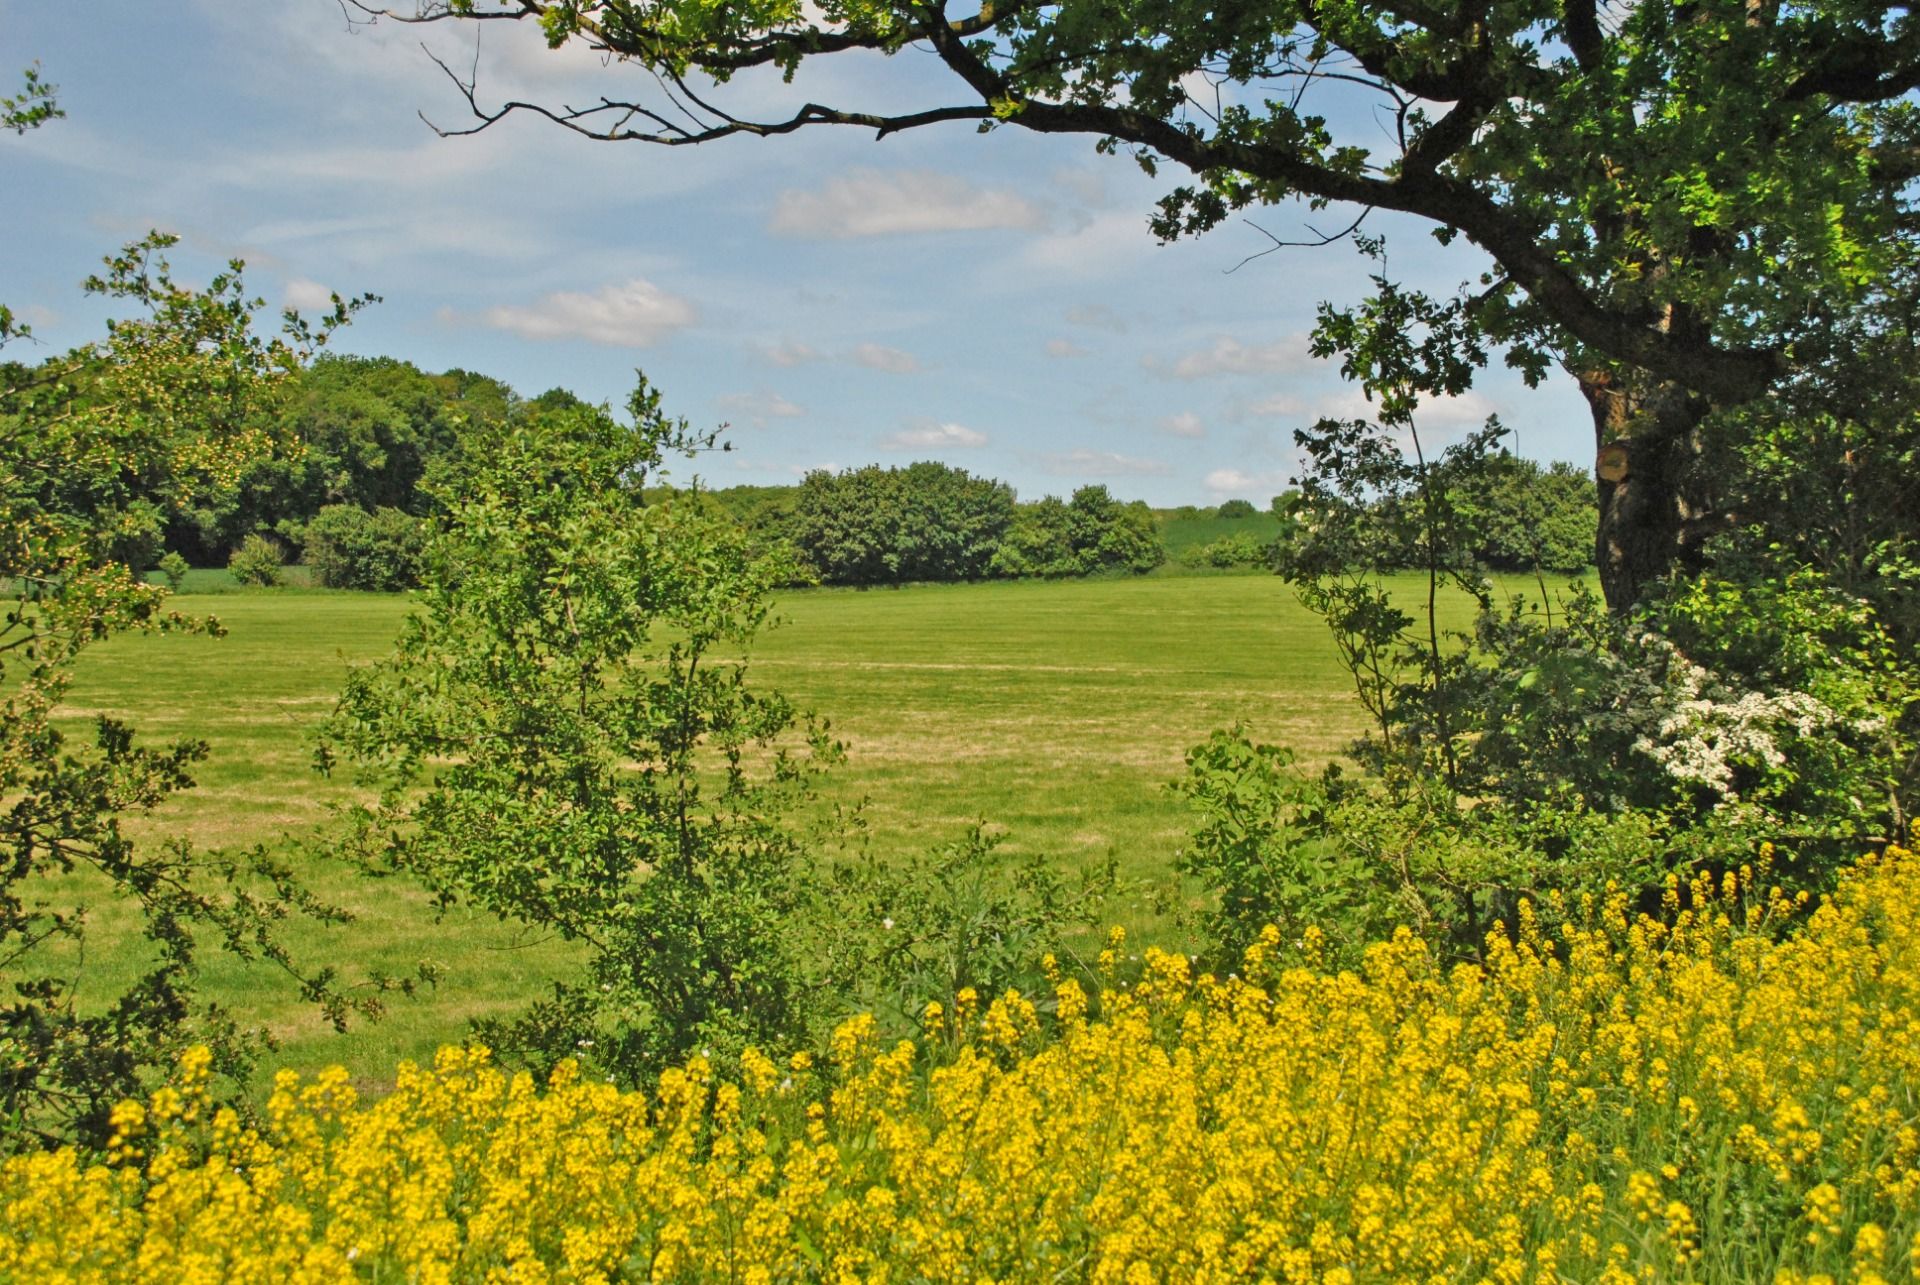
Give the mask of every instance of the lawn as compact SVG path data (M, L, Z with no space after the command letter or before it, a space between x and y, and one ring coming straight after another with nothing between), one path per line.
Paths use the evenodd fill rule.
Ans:
M1166 890L1185 823L1181 802L1163 787L1180 773L1184 751L1215 728L1241 722L1260 738L1293 745L1309 760L1332 756L1358 729L1358 711L1323 625L1274 577L1249 575L793 591L780 602L781 624L759 641L752 659L760 682L829 718L850 755L829 786L834 802L864 801L874 847L884 856L948 841L977 819L1006 829L1006 852L1039 852L1069 867L1114 854L1126 875ZM123 716L149 738L201 737L213 746L195 790L168 803L142 830L210 845L268 843L317 830L351 787L311 771L311 731L328 710L347 665L383 653L408 608L405 597L310 591L181 595L181 610L216 613L229 628L226 638L121 636L88 654L70 696L76 731L92 712ZM286 1042L281 1061L304 1068L335 1060L370 1078L459 1034L470 1016L514 1009L566 963L565 949L475 915L436 916L420 889L314 862L309 882L360 916L346 928L300 931L294 939L309 957L397 971L430 957L450 970L440 988L341 1040L322 1028L281 978L209 958L207 986L246 1017L268 1022ZM109 982L139 963L110 897L96 902L94 975ZM1176 931L1143 895L1109 909L1113 919L1161 936ZM1447 604L1455 623L1466 623L1465 598Z

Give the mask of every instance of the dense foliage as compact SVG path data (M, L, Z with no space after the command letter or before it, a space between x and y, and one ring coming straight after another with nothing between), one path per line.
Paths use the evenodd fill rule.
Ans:
M495 1069L483 1048L444 1049L431 1069L402 1065L394 1093L364 1103L342 1071L278 1076L262 1123L251 1127L207 1098L205 1056L188 1053L171 1088L116 1109L114 1144L103 1158L68 1150L13 1159L0 1172L0 1273L25 1278L64 1272L222 1279L1078 1280L1483 1280L1874 1282L1906 1277L1920 1241L1920 1141L1910 1109L1920 1078L1920 871L1909 853L1863 863L1818 910L1765 889L1764 870L1670 886L1661 918L1637 917L1621 894L1587 904L1554 933L1523 909L1480 966L1451 969L1406 933L1370 948L1358 973L1315 965L1313 934L1292 947L1269 929L1224 978L1153 948L1131 966L1118 933L1101 959L1108 984L1096 997L1063 978L1041 1004L1015 993L926 1008L923 1038L887 1045L864 1017L839 1028L829 1057L695 1056L647 1092L624 1092L563 1063L545 1082Z
M791 542L813 573L826 583L864 585L1009 577L1067 577L1109 572L1145 573L1165 560L1151 514L1143 503L1118 501L1100 484L1078 488L1067 502L1052 496L1019 504L1010 485L933 461L900 468L871 466L834 473L818 470L808 475L789 502L763 488L737 488L719 494L725 507L763 534L775 533Z
M421 601L388 660L353 671L323 737L323 764L344 757L381 796L353 812L348 847L375 871L408 871L441 895L585 945L586 969L492 1037L546 1063L579 1051L627 1081L693 1048L804 1039L817 995L795 938L808 891L800 839L783 818L803 792L812 764L835 752L821 728L788 747L797 716L786 700L747 685L745 655L767 612L765 595L782 570L751 553L738 527L689 504L643 502L643 486L666 452L695 443L685 424L667 419L644 382L630 401L631 425L589 405L544 412L473 441L456 483L437 493L446 513L427 552Z
M1480 573L1487 473L1512 469L1496 450L1497 425L1429 458L1411 421L1412 457L1385 425L1328 421L1299 436L1309 462L1277 562L1305 603L1326 618L1371 726L1350 749L1350 762L1312 775L1296 769L1288 751L1227 731L1192 751L1182 785L1200 816L1181 863L1219 898L1200 918L1229 955L1267 923L1318 926L1355 955L1370 941L1406 922L1465 957L1477 955L1488 928L1522 897L1652 887L1667 871L1724 868L1767 844L1779 847L1782 876L1817 891L1861 845L1906 841L1920 781L1920 694L1910 649L1867 601L1810 567L1783 573L1765 561L1670 584L1631 614L1609 612L1582 586L1499 605ZM1443 589L1476 596L1480 614L1470 634L1441 630L1434 606ZM1422 596L1395 589L1384 573L1415 560L1428 579Z
M305 524L303 558L317 586L380 591L408 589L418 584L429 531L424 520L397 508L383 507L371 513L357 506L342 504L325 506Z
M931 460L900 468L865 467L833 473L816 469L802 480L788 528L789 538L825 582L862 585L983 578L1014 514L1014 493L1009 485Z
M1166 558L1150 510L1141 502L1122 503L1114 498L1103 484L1078 487L1067 502L1048 495L1037 502L1020 506L1001 546L995 551L991 569L995 575L1058 577L1108 572L1144 573L1159 565Z
M305 525L327 507L348 506L371 514L386 508L417 516L428 512L432 503L420 485L431 469L453 458L465 434L522 412L522 401L499 381L457 370L431 376L402 361L326 355L296 375L272 417L271 431L294 447L250 462L230 488L199 497L167 525L167 544L199 565L218 563L249 534L273 534L297 546L305 545Z

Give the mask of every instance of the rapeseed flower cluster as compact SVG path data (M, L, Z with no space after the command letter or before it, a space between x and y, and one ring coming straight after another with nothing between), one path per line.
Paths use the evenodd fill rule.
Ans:
M924 1010L920 1039L889 1043L870 1017L844 1023L822 1060L751 1053L725 1068L696 1058L641 1094L585 1079L569 1064L543 1082L498 1068L481 1048L445 1048L430 1069L403 1063L392 1094L362 1103L341 1072L279 1077L261 1120L251 1125L209 1101L206 1058L190 1053L170 1086L119 1110L110 1154L23 1154L0 1170L0 1275L16 1280L835 1281L1887 1281L1920 1277L1920 859L1896 852L1860 863L1821 905L1758 890L1751 871L1670 889L1663 915L1635 916L1624 895L1541 914L1489 939L1484 964L1446 969L1410 934L1374 947L1357 973L1286 962L1270 931L1231 978L1202 975L1180 956L1149 950L1132 973L1116 938L1099 994L1061 977L1048 997L958 995Z

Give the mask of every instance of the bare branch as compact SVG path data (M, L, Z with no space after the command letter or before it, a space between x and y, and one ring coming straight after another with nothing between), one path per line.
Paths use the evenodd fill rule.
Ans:
M1251 220L1241 220L1272 242L1268 248L1247 256L1232 268L1223 270L1223 274L1230 275L1249 263L1285 248L1320 248L1348 237L1358 230L1375 208L1367 205L1353 221L1338 233L1323 234L1308 224L1308 230L1314 234L1314 239L1299 241L1284 241Z

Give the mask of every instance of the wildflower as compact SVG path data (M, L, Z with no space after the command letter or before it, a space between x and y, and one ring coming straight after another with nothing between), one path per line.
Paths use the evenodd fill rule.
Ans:
M1060 976L1050 1017L1014 991L987 1004L970 988L921 1012L926 1044L894 1043L864 1014L834 1032L832 1062L744 1050L735 1066L695 1057L643 1093L583 1079L569 1062L544 1082L494 1066L484 1049L444 1049L429 1069L403 1065L391 1093L362 1103L342 1071L276 1075L261 1124L211 1107L203 1061L184 1058L171 1084L113 1109L108 1154L29 1151L0 1162L0 1279L622 1279L640 1264L653 1279L1572 1280L1748 1279L1755 1261L1779 1262L1779 1280L1877 1280L1907 1272L1920 1232L1920 1026L1910 1010L1920 943L1920 864L1898 851L1862 864L1790 934L1748 931L1751 880L1688 889L1689 913L1660 922L1633 918L1624 893L1598 899L1559 939L1523 930L1490 943L1487 965L1445 972L1410 933L1374 947L1360 973L1266 961L1285 938L1263 933L1239 978L1196 976L1185 958L1151 949L1130 992L1113 977L1098 996ZM1707 1213L1725 1190L1771 1194L1729 1223Z

